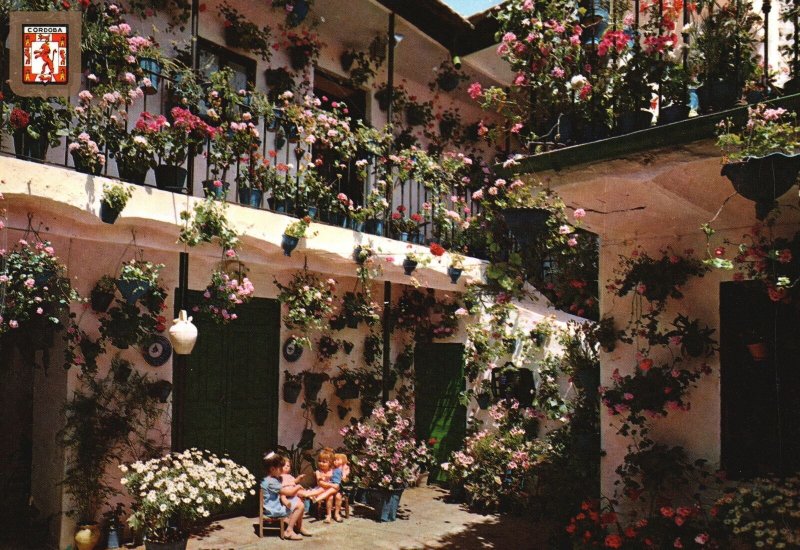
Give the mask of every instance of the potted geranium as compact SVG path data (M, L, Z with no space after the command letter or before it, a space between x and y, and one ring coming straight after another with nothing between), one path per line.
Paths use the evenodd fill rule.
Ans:
M281 247L283 248L285 256L291 256L291 253L298 244L300 239L305 237L308 229L312 221L310 216L306 216L296 221L291 223L286 227L282 236L282 240Z
M171 453L162 457L120 466L123 473L121 482L133 499L132 512L128 519L129 527L145 535L145 548L149 550L184 549L190 532L201 523L208 522L211 516L244 501L248 495L255 495L256 478L244 467L237 464L228 458L219 458L211 452L192 449L177 453Z
M722 174L730 179L736 191L744 197L756 203L756 217L763 220L774 207L775 201L789 190L795 182L800 168L800 131L796 114L781 108L769 108L765 105L761 104L748 109L748 122L743 129L737 129L731 120L725 120L720 123L717 143L724 153Z
M249 278L240 273L229 273L223 270L215 270L211 276L211 280L203 293L203 300L191 309L198 320L206 319L219 324L226 324L238 318L235 309L240 305L249 302L254 293L254 286Z
M292 68L298 71L302 70L310 64L319 56L322 45L317 34L307 29L302 29L300 32L290 31L286 33L286 37L285 46L289 55L290 61Z
M114 298L116 289L115 279L107 275L103 275L97 282L90 293L91 306L94 311L100 313L107 311Z
M122 295L128 302L132 304L158 285L159 271L165 266L162 264L154 264L148 261L134 259L123 265L120 271L120 275L116 282L117 287Z
M170 111L172 122L168 121L163 115L155 116L146 111L142 113L135 127L149 137L152 142L160 163L155 170L157 188L180 193L184 189L188 172L182 165L190 154L194 155L208 137L214 136L214 130L199 118L188 110L180 107L173 107Z
M110 154L116 161L120 179L141 185L143 184L150 169L156 167L155 156L155 151L153 144L144 131L137 126L123 135L117 143L115 149Z
M374 325L379 319L379 315L377 311L378 306L372 302L367 294L359 292L346 292L343 297L342 302L342 314L348 327L351 328L357 328L359 323L363 321L370 326Z
M100 152L100 148L97 143L93 140L89 134L85 132L81 132L74 141L69 144L68 149L72 156L75 167L78 172L94 175L100 175L106 162L106 158L104 154Z
M271 56L270 41L271 29L267 26L260 28L249 20L236 9L226 2L219 6L219 14L223 18L225 41L228 46L250 51L260 56L262 60L269 61Z
M359 378L358 372L351 369L341 369L341 374L331 379L331 381L335 388L335 394L339 399L344 400L357 399L360 393Z
M132 196L133 192L132 188L124 184L108 183L104 183L103 188L103 193L101 197L100 217L103 222L113 224Z
M45 348L52 344L52 334L54 330L62 327L61 318L68 312L71 302L80 300L78 294L72 289L69 278L65 276L65 269L55 254L53 246L48 241L31 243L21 238L14 247L3 255L5 269L0 276L0 288L3 292L3 309L0 321L0 335L11 333L21 338L18 342L25 352Z
M451 92L457 88L460 82L468 80L468 76L464 72L459 70L459 68L455 66L451 59L446 59L436 69L435 85L441 90L447 92Z
M56 147L60 144L61 134L68 126L70 115L68 110L64 107L65 103L63 99L57 98L33 98L9 97L14 106L10 110L8 123L13 137L15 152L18 158L24 158L30 160L45 160L49 146Z
M427 445L415 442L412 421L403 416L403 407L395 400L387 402L384 406L374 408L369 419L344 428L340 432L343 437L344 445L353 465L353 480L357 486L369 489L380 515L380 521L395 521L397 512L397 507L404 489L415 484L419 469L430 464L431 458Z
M278 297L285 309L283 321L287 329L296 329L306 332L313 330L321 330L325 328L327 318L331 314L336 281L332 279L322 280L312 273L306 270L300 270L294 274L290 282L286 285L273 281L280 291ZM305 338L297 338L297 344L302 346L311 344L307 337Z

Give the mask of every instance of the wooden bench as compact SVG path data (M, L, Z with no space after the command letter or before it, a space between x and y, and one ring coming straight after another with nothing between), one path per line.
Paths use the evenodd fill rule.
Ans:
M285 531L288 526L288 516L276 517L267 517L264 513L264 501L263 488L259 488L259 517L258 534L259 538L263 538L264 535L265 521L270 528L274 528L276 523L279 530L280 539L285 539Z

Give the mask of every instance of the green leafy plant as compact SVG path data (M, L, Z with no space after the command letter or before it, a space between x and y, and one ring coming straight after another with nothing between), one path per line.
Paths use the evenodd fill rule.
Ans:
M61 432L59 441L67 451L67 466L63 483L67 491L71 495L76 506L72 513L80 521L96 521L99 508L111 497L119 493L107 472L109 466L160 451L159 443L148 438L148 432L153 428L163 412L156 401L148 392L148 377L132 370L132 364L116 355L112 360L110 373L102 379L83 372L79 377L81 385L64 407L65 425Z
M735 162L745 160L750 157L763 157L773 153L781 153L792 155L800 153L800 127L797 120L797 114L782 108L768 108L763 103L752 107L748 108L748 120L744 128L738 129L731 119L724 120L719 123L717 145L722 149L725 162Z
M226 257L233 258L240 243L238 235L230 226L226 216L227 204L209 197L202 201L195 204L192 211L182 211L180 217L184 222L184 226L180 232L179 241L189 246L196 246L201 243L210 243L216 239L222 248Z
M111 209L115 211L120 212L124 209L128 201L132 196L133 192L133 188L130 186L122 184L113 184L104 183L103 188L103 194L100 200L103 202Z
M219 8L219 13L223 20L227 42L230 46L241 48L252 52L260 56L263 61L268 61L271 57L270 41L271 29L266 25L260 28L228 3L224 1Z

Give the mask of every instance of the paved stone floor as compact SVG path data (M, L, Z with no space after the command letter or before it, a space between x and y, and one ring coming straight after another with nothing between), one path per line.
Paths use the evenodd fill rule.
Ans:
M546 533L526 517L471 514L461 505L445 502L446 491L435 487L424 487L407 490L403 493L397 521L389 523L374 522L374 512L367 507L356 504L349 519L340 524L328 524L306 517L306 528L315 535L300 541L279 540L277 529L268 530L262 540L256 536L257 518L237 517L213 523L206 535L190 539L187 550L258 550L270 548L323 548L327 550L350 549L383 549L390 550L423 549L473 550L484 549L511 550L546 550Z

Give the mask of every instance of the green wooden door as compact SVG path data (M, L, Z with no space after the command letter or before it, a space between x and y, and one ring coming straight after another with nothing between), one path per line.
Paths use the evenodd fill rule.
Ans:
M461 448L466 433L466 408L459 403L459 394L466 389L463 368L463 346L459 344L418 344L415 351L416 394L415 421L417 437L423 440L435 438L434 453L437 465L448 460L450 453ZM446 474L437 467L431 473L430 480L435 481L446 481Z
M184 365L176 365L177 385L176 390L179 412L178 440L180 449L195 447L230 456L232 460L248 468L257 478L261 478L261 458L266 450L273 449L277 443L278 409L280 308L277 300L253 299L250 303L237 307L238 319L226 326L209 323L197 323L199 335L196 346ZM200 293L190 292L187 302L194 303L200 298Z

